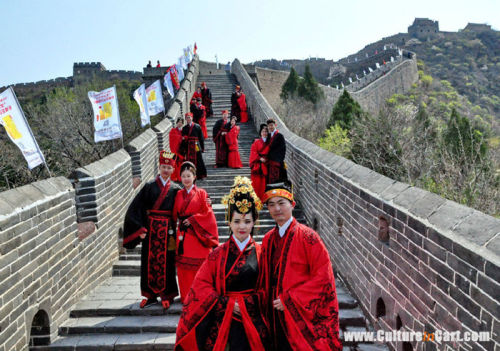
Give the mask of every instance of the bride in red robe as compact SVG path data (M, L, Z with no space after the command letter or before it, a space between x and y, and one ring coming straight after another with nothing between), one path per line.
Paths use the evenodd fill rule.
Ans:
M194 183L196 176L196 169L193 163L189 162L184 162L181 167L181 178L184 188L177 193L173 212L173 216L179 220L177 235L177 250L176 263L181 302L184 302L185 298L200 267L214 247L218 247L218 229L214 213L207 201L208 196L205 190L197 187Z
M249 162L250 167L251 171L251 177L252 185L260 199L262 199L265 191L267 175L268 174L267 157L269 151L268 134L267 124L261 124L259 133L261 138L255 140L251 146Z
M230 131L226 135L226 144L227 142L229 152L228 157L228 168L241 168L242 164L238 148L238 138L240 130L240 127L236 125L237 116L233 116L231 119L231 124Z
M228 206L227 213L231 234L230 239L212 252L202 266L186 298L177 330L177 338L174 350L199 351L222 351L226 350L251 351L261 351L268 350L270 345L270 334L259 305L262 301L255 288L257 283L260 266L260 246L252 238L255 222L262 204L252 188L249 178L236 177L230 193L224 197L223 202Z
M171 152L175 154L176 158L175 169L171 177L172 181L181 182L180 173L180 168L184 160L182 156L179 151L179 147L182 140L182 129L184 121L182 117L179 117L176 122L176 127L172 128L169 134L169 144Z

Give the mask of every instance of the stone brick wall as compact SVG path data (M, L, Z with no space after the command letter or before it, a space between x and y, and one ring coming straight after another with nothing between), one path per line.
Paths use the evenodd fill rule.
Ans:
M373 114L377 114L384 105L386 100L396 93L401 94L407 92L418 79L418 71L416 63L416 57L410 60L405 60L401 62L389 63L385 65L350 85L346 87L351 95L361 106L365 110ZM262 93L274 109L281 102L280 95L282 86L288 76L288 72L272 70L257 67L256 72L260 88ZM327 103L333 106L342 93L342 90L338 90L327 86L320 85L325 95Z
M278 127L287 140L286 160L290 179L294 184L295 193L311 226L316 227L329 250L335 271L341 275L357 296L376 329L430 332L440 329L451 331L489 331L493 339L488 343L468 342L439 344L432 342L413 343L413 350L500 350L500 284L500 220L409 185L395 181L326 151L290 132L282 122L256 87L238 60L234 60L232 69L244 91L256 125L272 117L278 121ZM389 238L387 243L378 240L383 220L389 224ZM397 350L402 350L402 343L390 343Z
M41 312L47 315L49 326L46 337L53 340L62 322L69 317L69 312L75 303L104 280L111 276L113 263L117 260L121 246L120 239L124 216L128 206L143 184L153 178L157 172L158 148L162 147L168 149L168 134L171 128L171 121L166 119L152 129L148 129L132 141L127 146L93 163L75 170L68 179L62 177L52 178L0 193L0 351L28 350L33 317ZM180 116L180 104L174 103L166 114L172 117ZM196 59L190 69L191 79L197 79ZM191 86L182 92L192 94Z

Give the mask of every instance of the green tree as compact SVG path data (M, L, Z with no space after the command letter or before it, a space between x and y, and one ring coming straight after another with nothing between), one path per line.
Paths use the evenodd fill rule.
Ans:
M335 125L326 130L324 136L318 139L319 146L323 148L340 156L349 157L351 150L351 143L350 139L348 135L349 131L341 128L337 123Z
M280 95L281 99L286 100L290 97L294 96L297 92L299 85L300 78L294 68L292 67L289 75L282 87L282 90Z
M306 100L311 102L315 104L323 97L323 93L317 82L314 78L311 72L309 65L305 66L304 78L300 82L298 88L298 95Z
M327 127L328 129L338 123L341 128L349 130L352 128L353 122L355 118L359 118L362 112L360 105L354 100L345 89L343 93L334 106Z
M484 140L482 132L472 127L468 118L459 114L456 109L452 109L451 115L444 133L444 142L446 147L449 152L456 156L462 156L463 162L470 162L479 157L484 157L487 151L487 142Z

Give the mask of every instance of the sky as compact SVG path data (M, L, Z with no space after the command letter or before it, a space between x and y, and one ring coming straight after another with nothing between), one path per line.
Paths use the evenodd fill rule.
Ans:
M500 30L500 0L387 0L379 1L357 0L315 0L303 1L283 0L227 1L217 0L153 1L119 0L0 0L3 34L0 41L4 54L0 55L0 86L71 76L74 62L100 62L109 70L128 70L141 71L150 59L154 63L159 59L163 67L175 63L185 47L197 43L200 59L214 62L217 54L219 62L227 63L237 57L243 64L263 59L303 59L311 56L337 60L361 49L365 46L384 37L406 31L416 17L424 17L439 21L440 31L458 31L469 22L490 24L495 30Z

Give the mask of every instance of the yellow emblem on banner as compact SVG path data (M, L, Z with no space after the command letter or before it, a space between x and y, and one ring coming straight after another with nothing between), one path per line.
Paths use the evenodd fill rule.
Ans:
M148 97L147 101L149 102L157 100L156 99L156 92L155 90L151 90L149 94L148 93Z
M4 117L3 118L3 124L7 132L11 138L15 140L18 139L22 138L22 135L17 128L11 116L12 115L8 115Z
M105 102L107 103L103 104L104 116L105 119L110 118L112 115L112 106L111 102Z

